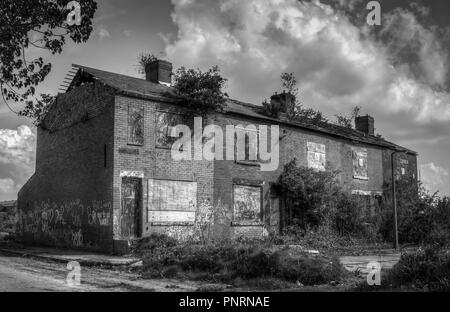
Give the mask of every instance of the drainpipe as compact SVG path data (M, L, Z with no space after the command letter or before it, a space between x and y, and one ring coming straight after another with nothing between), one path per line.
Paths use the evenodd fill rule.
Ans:
M392 177L392 201L393 205L394 223L394 249L399 249L398 232L397 211L397 209L396 190L395 167L395 154L399 153L403 153L405 151L393 151L391 155L391 159Z

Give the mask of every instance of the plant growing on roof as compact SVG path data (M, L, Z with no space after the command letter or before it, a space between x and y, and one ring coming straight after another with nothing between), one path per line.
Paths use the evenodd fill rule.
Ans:
M174 77L174 82L173 86L176 96L183 101L186 107L195 114L205 116L213 112L218 111L220 112L224 110L228 96L223 90L228 79L221 77L219 67L215 66L203 73L200 69L195 70L182 67L177 70Z
M339 114L335 115L336 119L336 124L340 126L345 127L350 129L353 128L353 121L354 121L356 117L360 116L360 113L361 109L359 106L355 106L352 110L350 114L351 115L346 116Z
M301 122L310 122L314 124L325 122L329 121L324 117L322 113L311 108L306 108L302 105L298 99L299 91L297 87L297 81L294 73L283 73L281 76L281 81L283 92L286 92L294 97L294 106L292 112L287 115L291 120ZM274 101L269 102L266 100L262 103L263 109L263 114L264 114L270 117L278 118L279 114L281 111L281 107L278 102Z

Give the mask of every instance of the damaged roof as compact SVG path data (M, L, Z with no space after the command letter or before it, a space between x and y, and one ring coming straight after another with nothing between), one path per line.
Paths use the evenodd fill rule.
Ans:
M233 114L253 118L304 129L346 139L353 141L387 148L398 151L402 151L410 154L417 155L415 151L410 150L388 141L381 137L377 136L369 135L363 132L329 123L323 122L319 124L306 121L302 122L286 120L282 120L266 116L262 112L262 106L259 106L230 99L228 99L225 114ZM152 100L168 102L176 102L170 95L174 95L173 88L160 84L157 84L146 80L96 69L75 64L72 66L78 69L67 90L68 91L79 84L80 80L89 79L97 80L106 85L113 88L118 92L129 96Z

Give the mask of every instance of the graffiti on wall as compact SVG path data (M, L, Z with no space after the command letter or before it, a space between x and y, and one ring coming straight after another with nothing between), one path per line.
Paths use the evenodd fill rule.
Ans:
M81 247L86 245L83 239L83 228L91 226L96 227L106 227L111 225L111 203L102 201L93 201L88 205L84 204L80 199L59 203L50 201L36 202L28 210L19 209L18 216L18 234L30 234L36 239L46 238L54 242L58 242L77 247Z

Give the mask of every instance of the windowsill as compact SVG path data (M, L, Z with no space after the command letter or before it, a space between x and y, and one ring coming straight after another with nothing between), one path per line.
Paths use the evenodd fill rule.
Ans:
M240 227L249 226L253 226L257 227L264 226L264 224L260 221L232 221L231 224L232 227Z
M261 166L260 162L254 161L247 161L239 160L235 160L235 163L242 165L250 166L259 167Z
M157 146L156 144L155 148L157 149L164 150L170 150L173 148L171 147ZM183 149L178 150L181 152L182 152L185 150Z
M145 145L143 144L139 144L127 143L127 146L142 147Z
M369 179L368 177L354 176L354 179L366 181L370 180Z
M168 221L170 222L150 222L150 225L153 226L194 226L194 222L187 221L183 222L182 221L178 222L172 222Z

